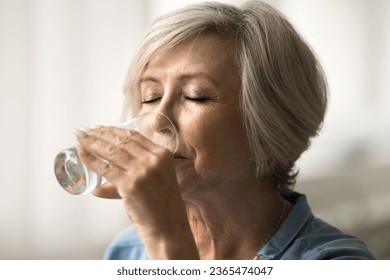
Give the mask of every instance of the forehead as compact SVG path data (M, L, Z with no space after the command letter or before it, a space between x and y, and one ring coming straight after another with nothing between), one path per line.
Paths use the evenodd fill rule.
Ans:
M225 75L232 76L237 75L237 68L235 64L234 54L235 48L235 41L224 36L209 33L203 34L196 37L185 40L173 46L162 48L155 52L144 69L141 76L157 75L169 73L174 74L178 72L198 72L210 77Z

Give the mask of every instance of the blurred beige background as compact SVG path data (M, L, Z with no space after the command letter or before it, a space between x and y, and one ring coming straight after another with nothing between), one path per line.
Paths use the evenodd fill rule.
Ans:
M73 144L72 128L101 124L118 123L122 99L121 86L126 69L147 25L158 15L195 1L69 0L0 0L0 108L1 148L0 174L2 182L0 188L0 259L100 259L106 246L116 233L129 224L119 201L100 200L90 195L72 197L58 187L53 171L53 161L58 151ZM330 89L330 104L324 127L320 136L315 139L310 150L304 154L299 162L300 174L297 190L307 193L314 213L347 232L360 236L379 259L390 259L390 34L390 0L268 0L271 4L284 12L317 53L327 75ZM242 1L223 1L239 5Z

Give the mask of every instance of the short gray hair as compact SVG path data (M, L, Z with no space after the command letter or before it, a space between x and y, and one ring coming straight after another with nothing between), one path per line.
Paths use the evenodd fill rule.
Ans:
M125 84L124 116L131 116L137 114L141 105L139 83L142 72L154 53L161 48L170 47L206 32L212 33L234 39L236 43L235 59L242 83L240 99L244 123L258 178L272 182L273 186L281 191L288 191L295 183L297 173L294 168L295 162L310 145L310 139L317 135L323 121L327 102L327 86L322 70L312 51L282 14L267 4L259 1L248 1L239 8L230 5L213 2L207 2L188 6L160 17L151 25L127 74Z

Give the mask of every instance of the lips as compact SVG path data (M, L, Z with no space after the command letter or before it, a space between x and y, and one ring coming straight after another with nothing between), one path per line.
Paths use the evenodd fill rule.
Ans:
M179 156L174 156L174 159L183 159L181 160L186 159L187 159L187 158Z
M174 155L174 159L187 159L187 158L179 153L175 153Z

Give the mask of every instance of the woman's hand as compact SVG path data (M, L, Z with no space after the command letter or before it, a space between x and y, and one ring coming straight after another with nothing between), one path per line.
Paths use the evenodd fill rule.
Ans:
M101 127L90 131L85 135L77 138L80 144L79 154L81 161L98 174L106 178L110 182L94 191L94 195L107 198L122 198L127 214L143 240L147 249L149 258L166 259L189 259L198 258L198 254L187 217L185 207L178 190L178 185L174 168L174 158L170 151L152 142L139 133L115 127Z

